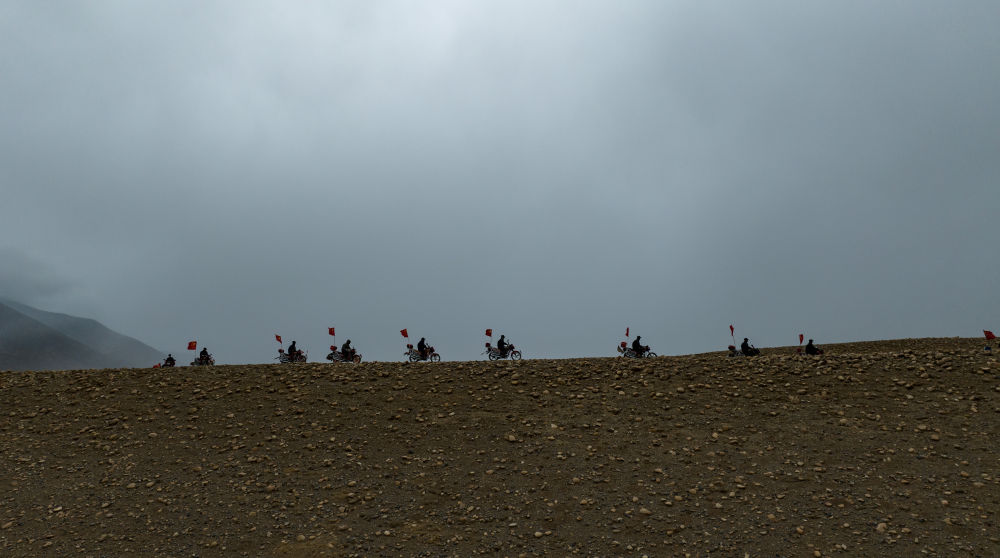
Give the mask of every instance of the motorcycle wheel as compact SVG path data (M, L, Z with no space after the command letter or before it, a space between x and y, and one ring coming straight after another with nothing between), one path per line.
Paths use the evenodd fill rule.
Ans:
M353 358L353 362L356 363L360 363L361 361L361 356L359 355L355 355Z
M434 353L430 356L429 360L432 362L440 362L441 358L439 354L435 353Z
M522 356L521 352L516 350L515 350L511 352L510 358L513 360L521 360Z
M498 359L496 358L498 358L494 353L490 352L489 351L488 356L489 360L493 361Z
M409 357L409 361L412 362L416 362L420 360L420 356L416 354L410 352Z
M645 353L645 355L647 358L652 357L656 357L657 355L655 352L649 351Z

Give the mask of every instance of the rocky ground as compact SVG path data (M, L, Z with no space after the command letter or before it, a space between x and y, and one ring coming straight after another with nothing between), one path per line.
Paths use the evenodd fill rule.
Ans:
M564 556L1000 556L1000 385L998 359L983 352L984 341L957 338L830 345L822 358L797 357L790 348L767 349L761 358L732 360L720 353L627 361L619 358L504 362L265 365L197 368L0 373L0 556Z

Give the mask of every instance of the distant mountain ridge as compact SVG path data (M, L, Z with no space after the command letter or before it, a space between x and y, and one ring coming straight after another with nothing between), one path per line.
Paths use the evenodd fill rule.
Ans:
M144 367L151 366L163 358L164 353L135 339L113 331L96 320L40 310L15 301L0 298L0 370L36 370Z

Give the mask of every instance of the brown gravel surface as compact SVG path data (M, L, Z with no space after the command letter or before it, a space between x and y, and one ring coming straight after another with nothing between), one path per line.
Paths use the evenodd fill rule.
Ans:
M763 357L730 359L720 353L635 360L617 358L508 362L320 364L161 369L0 373L0 556L559 556L1000 556L1000 385L997 358L984 353L982 340L954 338L830 345L822 358L796 357L791 348L765 349Z

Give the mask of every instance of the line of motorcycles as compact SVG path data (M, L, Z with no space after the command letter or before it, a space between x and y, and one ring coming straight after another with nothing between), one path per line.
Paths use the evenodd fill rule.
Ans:
M213 356L209 354L207 355L199 355L195 360L190 363L191 366L205 366L214 365L215 361ZM168 356L160 366L164 368L176 366L176 361L172 356Z
M502 350L486 342L484 354L492 361L509 359L515 361L522 359L522 353L513 344L509 344ZM404 354L410 362L426 361L431 362L440 362L441 357L431 345L422 353L411 344L407 344L407 350ZM360 363L363 356L355 351L351 354L346 355L335 347L331 345L331 352L326 356L326 360L335 363ZM649 346L644 346L643 351L639 353L622 341L617 348L617 352L624 358L649 358L658 356L655 352L650 351ZM279 349L277 359L281 364L298 363L306 363L308 359L308 353L296 349L295 354L289 354L283 349ZM200 356L191 362L191 366L207 366L216 364L214 359L210 354L206 356ZM161 366L166 367L175 367L175 362L172 357L168 357Z

